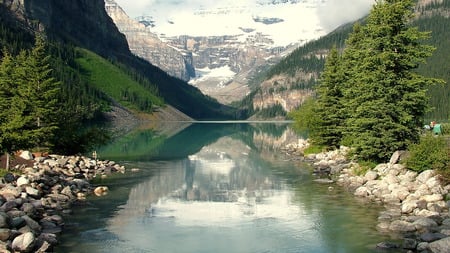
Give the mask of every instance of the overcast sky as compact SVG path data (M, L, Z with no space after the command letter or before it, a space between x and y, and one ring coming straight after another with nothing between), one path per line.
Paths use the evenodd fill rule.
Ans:
M169 17L175 15L179 12L183 12L195 10L202 8L208 9L223 6L251 6L263 2L271 2L271 0L115 0L126 12L132 18L143 15L162 16ZM331 28L335 27L335 24L340 24L352 21L361 17L368 13L375 0L326 0L325 4L320 6L317 14L324 28ZM321 2L324 0L308 0L311 2Z

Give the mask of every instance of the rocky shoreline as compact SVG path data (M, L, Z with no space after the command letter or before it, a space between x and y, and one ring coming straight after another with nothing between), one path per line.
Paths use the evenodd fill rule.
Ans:
M403 243L381 242L376 247L380 249L399 249L405 252L417 252L450 253L450 248L450 185L442 185L437 174L432 169L419 173L411 171L399 162L402 157L403 152L395 152L388 163L377 165L373 170L365 171L356 163L347 160L346 155L349 149L345 147L332 151L304 156L303 151L308 145L307 140L300 139L297 143L287 145L285 151L289 156L299 157L303 160L313 165L318 183L336 184L347 189L357 197L376 202L385 207L385 211L379 213L377 229L382 232L397 235L402 239Z
M7 173L0 183L0 252L49 252L58 241L58 236L62 231L64 224L63 215L71 213L71 206L79 202L83 202L88 194L104 195L109 189L104 186L94 186L89 182L96 177L102 177L115 172L125 172L125 167L117 164L112 161L101 161L81 156L65 156L51 155L44 157L33 158L29 152L24 152L21 156L27 159L32 166L18 165L13 169L14 173Z

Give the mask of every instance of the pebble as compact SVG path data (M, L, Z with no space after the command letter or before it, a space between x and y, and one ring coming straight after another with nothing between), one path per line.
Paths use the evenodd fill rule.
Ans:
M63 230L64 222L61 215L71 214L71 204L77 201L84 201L87 195L94 193L98 196L104 196L108 191L108 187L104 186L95 187L89 182L96 176L101 176L115 172L125 173L125 167L119 165L112 161L100 161L81 156L67 156L52 155L36 158L33 167L19 166L15 167L14 173L7 173L0 184L0 252L51 252L54 245L58 243L57 237Z
M419 252L450 253L450 215L449 211L450 203L447 199L450 195L450 185L441 185L437 173L430 169L419 173L408 170L404 165L398 163L406 152L398 151L393 154L389 163L379 164L373 169L363 173L359 165L346 159L346 155L350 149L345 147L332 151L302 156L304 148L308 147L307 140L303 140L295 144L291 144L286 147L288 155L301 155L301 159L312 164L314 168L313 174L326 178L317 180L328 182L329 178L335 179L337 185L345 188L359 198L365 198L385 205L386 211L380 213L377 227L381 232L396 233L404 237L403 243L398 245L390 242L380 242L376 247L380 249L399 248Z

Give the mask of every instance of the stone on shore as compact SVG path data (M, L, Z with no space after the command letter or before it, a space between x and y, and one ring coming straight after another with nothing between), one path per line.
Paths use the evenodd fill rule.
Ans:
M388 163L379 164L373 169L361 174L364 170L356 163L346 160L346 155L349 149L344 147L337 150L304 156L305 161L311 162L314 168L314 174L319 174L324 177L336 178L336 183L350 191L357 197L371 200L385 205L387 210L379 214L377 229L389 233L393 232L405 236L403 247L408 250L420 252L443 252L450 253L450 215L449 211L450 205L450 185L442 185L436 172L432 170L426 170L420 173L408 170L404 165L399 163L407 153L403 151L395 152ZM387 243L381 243L376 247L386 249L394 245ZM292 154L300 153L293 150ZM337 167L341 169L332 169Z
M65 222L59 214L67 214L71 213L70 205L76 201L83 201L87 195L95 192L104 195L109 189L105 186L95 188L88 182L95 177L117 172L125 172L125 168L112 161L100 161L78 156L65 156L52 155L43 157L36 157L34 165L16 166L19 176L9 172L0 187L0 252L46 252L51 249L53 245L57 244L57 235L61 233Z
M12 248L14 251L23 252L30 252L32 249L34 245L34 242L35 238L33 233L31 232L27 232L25 233L20 235L15 238L14 239L12 243Z
M450 237L446 237L446 238L441 239L428 244L429 249L434 253L449 253L450 251Z

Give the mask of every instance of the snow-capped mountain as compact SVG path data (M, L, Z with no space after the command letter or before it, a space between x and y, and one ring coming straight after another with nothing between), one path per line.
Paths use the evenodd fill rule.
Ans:
M282 57L298 46L308 41L316 39L342 24L360 17L364 14L359 11L360 6L366 6L367 12L369 8L368 3L374 0L225 0L215 1L193 0L140 0L131 2L127 0L115 0L128 14L146 26L147 30L171 47L180 51L192 53L193 65L195 69L196 77L190 80L190 84L196 86L205 93L216 98L221 102L227 103L242 99L250 90L248 86L248 80L264 67L277 62ZM332 16L345 16L331 26L325 21ZM352 8L358 8L358 15L352 15ZM147 59L153 64L157 59Z
M171 11L162 16L159 4L148 10L144 18L139 18L151 25L151 30L162 38L167 38L177 36L186 35L199 37L231 35L236 36L239 41L245 42L248 37L253 37L258 34L264 34L268 39L268 46L277 47L305 41L316 38L322 35L326 32L321 26L317 11L325 0L297 0L285 1L281 0L275 1L260 0L256 1L229 1L219 1L215 4L203 4L177 11Z

